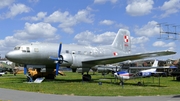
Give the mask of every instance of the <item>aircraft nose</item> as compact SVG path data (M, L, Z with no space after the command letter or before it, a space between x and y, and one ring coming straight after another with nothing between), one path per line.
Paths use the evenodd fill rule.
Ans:
M11 52L8 52L5 56L8 60L13 61L17 58L18 58L17 55L18 57L18 53L14 51L9 51Z
M8 52L5 56L7 59L12 59L10 58L14 56L13 55L12 52Z

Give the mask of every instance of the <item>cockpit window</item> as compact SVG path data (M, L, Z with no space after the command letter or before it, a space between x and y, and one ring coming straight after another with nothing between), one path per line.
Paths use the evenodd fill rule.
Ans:
M20 47L20 50L23 52L30 52L30 48L28 47Z
M28 47L26 47L27 52L30 52L30 48Z
M20 50L20 47L15 47L14 50Z

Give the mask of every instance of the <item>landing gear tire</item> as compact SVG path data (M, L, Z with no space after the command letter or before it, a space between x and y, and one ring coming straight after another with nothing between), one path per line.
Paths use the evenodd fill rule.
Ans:
M86 74L88 75L83 75L82 78L83 81L91 81L91 75Z
M119 85L124 85L124 82L122 81L120 81Z
M76 68L74 69L73 67L72 72L76 72L77 69Z
M140 82L138 82L137 85L140 86L143 84Z

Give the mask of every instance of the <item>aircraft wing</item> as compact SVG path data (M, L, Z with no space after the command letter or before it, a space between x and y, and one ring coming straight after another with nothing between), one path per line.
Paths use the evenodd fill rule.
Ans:
M129 60L136 60L146 58L148 58L162 56L176 54L176 52L170 51L161 51L157 52L153 52L145 53L139 54L141 53L128 55L118 56L103 57L89 58L81 62L84 64L98 65L103 64L110 64L124 61Z
M158 69L167 68L171 68L167 66L163 66L159 67L160 66L156 67L129 67L129 69Z

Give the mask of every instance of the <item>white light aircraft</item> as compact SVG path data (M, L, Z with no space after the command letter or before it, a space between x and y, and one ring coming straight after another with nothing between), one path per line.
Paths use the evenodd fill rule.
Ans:
M118 78L120 81L120 83L123 83L125 79L126 80L137 78L144 77L148 77L154 74L161 74L165 72L159 72L155 71L158 69L156 68L164 68L162 67L158 67L158 61L156 59L151 67L129 67L129 69L145 69L147 70L142 70L135 73L131 73L126 70L127 71L121 71L114 73L115 78Z
M98 65L102 65L115 63L124 61L129 60L135 60L144 58L161 56L174 54L177 52L169 51L164 51L150 52L144 53L130 54L131 48L130 32L127 30L123 29L119 29L119 30L114 40L111 45L97 46L98 47L84 46L76 45L68 44L70 45L59 43L61 44L53 43L32 43L23 45L19 45L15 47L13 51L11 51L6 54L6 58L11 61L16 63L23 64L24 64L25 75L26 73L28 65L30 65L36 67L44 67L49 74L46 78L55 78L56 75L58 75L58 71L60 66L72 68L73 70L78 68L82 68L83 76L83 78L88 78L90 81L91 77L88 73L91 68L92 67ZM56 74L53 74L54 69L56 69ZM87 75L83 74L85 72L87 72Z

